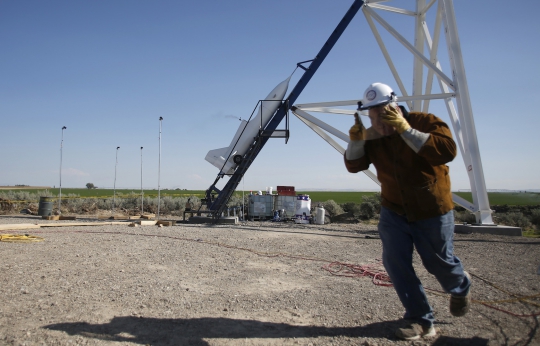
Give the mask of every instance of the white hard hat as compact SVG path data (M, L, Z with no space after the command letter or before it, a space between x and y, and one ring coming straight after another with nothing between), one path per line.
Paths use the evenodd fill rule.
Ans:
M362 101L358 103L358 110L365 110L373 107L387 104L391 102L396 102L397 98L395 94L391 88L387 85L382 83L373 83L365 90L364 95Z

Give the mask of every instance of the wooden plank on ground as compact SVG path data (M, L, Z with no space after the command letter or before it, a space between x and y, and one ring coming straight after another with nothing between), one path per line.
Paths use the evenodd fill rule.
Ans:
M45 227L60 227L79 226L90 226L111 225L126 225L129 223L125 222L119 222L121 221L116 222L110 221L112 222L89 222L69 223L58 223L42 224L38 224L38 226Z
M176 222L175 221L167 220L159 220L158 222L157 220L157 225L170 226L176 225L175 224Z
M145 214L140 216L142 217L140 218L148 219L155 218L155 214Z
M155 220L141 220L136 223L140 224L141 226L152 225L156 225L157 221Z
M42 216L42 219L49 220L59 220L60 218L60 216L58 215L52 215L48 216Z
M14 230L31 229L35 229L40 228L40 225L36 224L20 223L22 224L4 224L0 225L0 231L9 230Z
M76 217L74 216L60 216L60 218L58 219L63 220L76 220Z

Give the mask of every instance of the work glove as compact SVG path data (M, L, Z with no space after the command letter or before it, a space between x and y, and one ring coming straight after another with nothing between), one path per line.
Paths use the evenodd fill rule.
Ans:
M398 133L401 134L407 130L411 127L398 109L389 105L385 107L385 114L380 115L382 122L391 126L395 128Z
M350 128L349 133L349 137L351 141L355 141L364 140L365 138L365 134L366 130L361 121L357 112L354 114L355 120L355 124Z

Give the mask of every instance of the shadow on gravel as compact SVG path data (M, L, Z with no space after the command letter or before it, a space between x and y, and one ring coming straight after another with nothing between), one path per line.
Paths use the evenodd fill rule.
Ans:
M266 339L289 338L346 337L396 339L393 335L395 329L401 325L402 321L390 321L374 323L363 326L346 327L301 326L282 323L262 322L258 321L223 318L164 319L129 316L113 318L109 323L101 324L90 324L85 322L61 323L44 326L43 328L65 332L71 335L79 335L84 337L110 341L155 345L209 345L204 339L237 339L260 338ZM442 336L432 340L435 345L487 345L488 340L476 337L469 339L464 339Z
M439 336L432 344L432 346L442 346L451 345L474 346L479 346L488 345L489 340L482 338L478 337L474 337L469 339L444 336Z

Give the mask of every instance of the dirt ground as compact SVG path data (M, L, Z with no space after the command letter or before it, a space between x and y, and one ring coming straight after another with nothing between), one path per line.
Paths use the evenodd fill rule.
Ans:
M333 275L322 267L334 261L348 264L367 265L367 273L380 269L381 245L375 226L359 224L297 225L290 223L248 222L240 225L200 225L180 224L170 227L144 226L133 228L125 225L52 227L19 231L1 231L5 234L28 234L43 237L44 241L33 243L0 242L2 269L0 273L0 345L395 345L540 345L539 316L529 316L540 313L540 239L479 234L455 234L456 253L473 276L473 306L469 314L460 318L452 317L448 310L448 296L439 292L440 287L415 256L415 269L428 291L429 300L436 313L438 336L410 343L394 338L394 331L402 322L403 309L392 287L376 285L369 275L352 277ZM46 221L34 216L0 216L0 224L27 223L61 223L65 221ZM83 222L96 219L79 219Z

